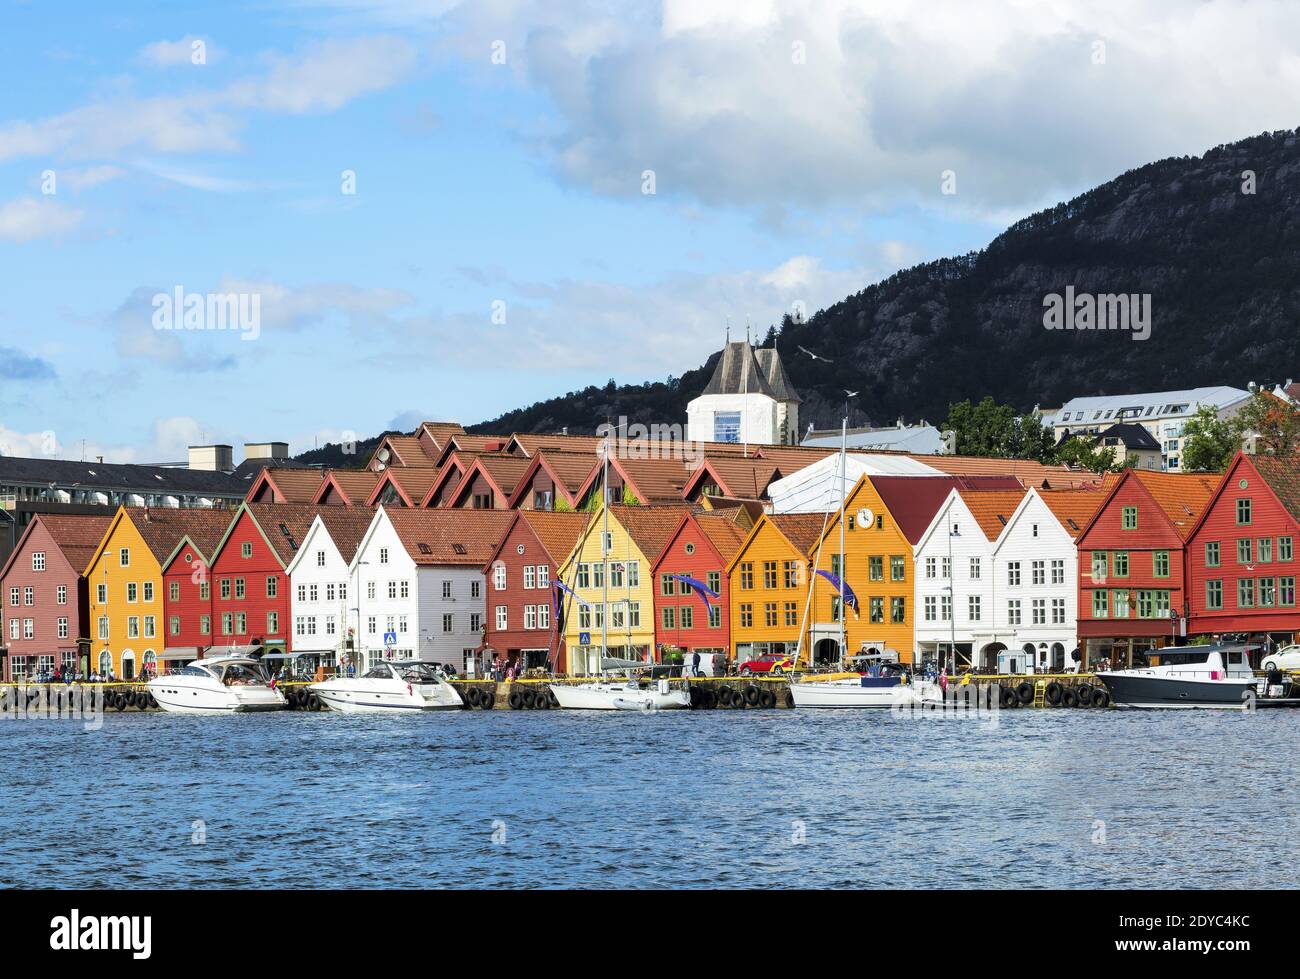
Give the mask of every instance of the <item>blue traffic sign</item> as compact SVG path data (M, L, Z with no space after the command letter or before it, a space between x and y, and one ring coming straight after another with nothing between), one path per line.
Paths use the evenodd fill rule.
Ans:
M397 640L397 633L390 631L384 634L384 644L387 646L394 646Z
M591 645L591 636L590 632L579 632L579 645Z

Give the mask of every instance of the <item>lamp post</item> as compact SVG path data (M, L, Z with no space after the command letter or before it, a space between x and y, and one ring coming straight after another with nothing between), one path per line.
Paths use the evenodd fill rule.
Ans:
M951 508L949 508L946 518L948 525L948 589L950 600L950 634L949 671L950 675L955 672L955 624L956 612L955 589L955 568L953 556L953 539L961 536L958 528L951 520Z
M364 648L362 614L361 567L370 565L369 561L358 561L356 566L357 626L357 647L353 652L358 655L364 655Z

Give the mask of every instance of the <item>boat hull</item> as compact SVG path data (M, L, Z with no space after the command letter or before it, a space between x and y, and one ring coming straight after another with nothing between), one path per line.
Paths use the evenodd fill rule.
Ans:
M597 684L584 684L576 685L552 684L551 689L561 709L594 710L621 710L648 711L678 709L687 709L691 706L689 692L682 690L670 690L665 693L656 689L630 690L623 685Z
M1112 702L1115 706L1137 708L1219 709L1246 709L1252 698L1247 694L1256 687L1252 678L1229 678L1212 680L1169 678L1140 674L1102 672L1097 675L1110 694Z
M201 715L262 712L287 709L287 703L279 691L267 686L243 686L236 688L224 687L214 681L210 684L181 677L160 677L149 681L147 687L160 708L165 712Z
M396 684L389 681L368 681L364 679L330 680L308 686L329 709L344 713L414 713L438 710L456 710L462 707L463 702L459 693L448 684Z
M891 709L898 707L920 706L928 701L941 702L941 696L937 686L929 683L900 684L889 686L864 686L852 680L842 681L791 683L790 688L795 708Z

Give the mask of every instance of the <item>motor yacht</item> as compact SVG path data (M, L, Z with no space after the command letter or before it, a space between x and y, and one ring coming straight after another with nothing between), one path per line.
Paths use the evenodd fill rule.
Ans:
M151 678L146 685L161 709L169 712L199 714L264 711L285 709L287 705L285 698L268 676L260 660L254 656L230 655L195 660L176 672Z
M433 664L421 661L380 661L361 677L340 676L312 684L308 687L331 709L346 713L394 711L450 710L462 708L463 701L460 694Z
M1121 707L1162 708L1245 709L1253 704L1258 694L1259 684L1250 665L1250 653L1259 647L1241 644L1214 645L1165 648L1151 653L1158 665L1124 670L1098 672L1096 676L1106 687L1114 704Z

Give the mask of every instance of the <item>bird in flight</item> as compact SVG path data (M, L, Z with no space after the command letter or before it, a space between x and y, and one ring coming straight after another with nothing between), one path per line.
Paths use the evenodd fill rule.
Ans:
M816 354L801 345L796 348L813 359L829 363L833 362L828 359Z

